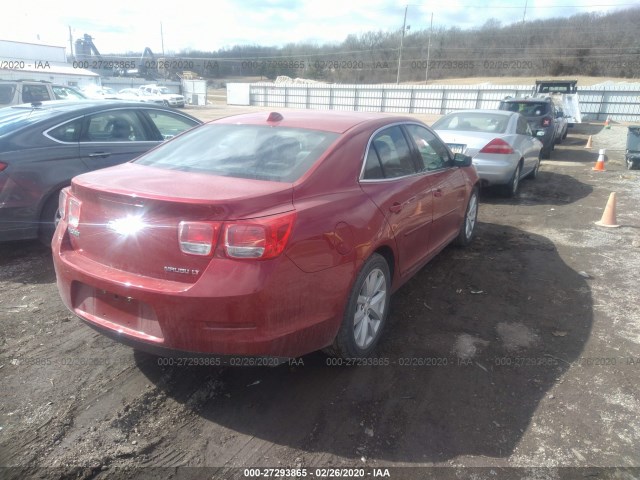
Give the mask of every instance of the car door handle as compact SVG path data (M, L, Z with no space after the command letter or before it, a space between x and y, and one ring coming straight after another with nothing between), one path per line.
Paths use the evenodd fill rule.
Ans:
M105 158L111 155L111 153L109 152L96 152L88 155L90 157L98 157Z
M436 197L442 197L442 193L443 194L441 189L436 189L438 190L435 190L433 194L435 198Z
M398 213L403 209L403 205L397 202L395 202L389 207L389 211L393 213Z

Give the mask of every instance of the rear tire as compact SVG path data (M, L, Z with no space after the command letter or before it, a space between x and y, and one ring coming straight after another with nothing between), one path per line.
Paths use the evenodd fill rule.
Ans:
M538 176L540 165L541 160L539 155L537 160L536 165L532 171L528 174L526 178L529 179L536 179Z
M513 198L517 195L520 184L520 178L522 167L521 161L517 166L514 172L511 180L508 184L503 187L505 196L509 198Z
M389 267L386 260L381 255L374 253L364 264L357 276L350 294L339 331L332 345L324 350L329 356L344 358L365 358L372 352L379 340L388 315L390 295L391 279Z
M52 240L56 227L58 211L58 194L53 194L46 202L42 210L40 218L38 236L39 241L44 245L50 248Z

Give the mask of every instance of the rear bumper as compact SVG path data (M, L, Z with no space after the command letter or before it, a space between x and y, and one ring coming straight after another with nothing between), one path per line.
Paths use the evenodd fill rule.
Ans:
M473 157L473 164L483 185L499 185L509 183L513 175L519 159L516 155L512 156L502 155L488 155L484 157Z
M4 208L0 207L0 242L19 240L24 240L37 238L38 234L38 225L37 221L33 215L33 208Z
M182 107L186 104L185 103L184 99L167 99L168 104L173 107Z
M554 130L551 126L546 128L538 128L534 130L540 131L544 131L544 136L536 136L537 139L542 142L544 147L546 148L554 144L555 137Z
M270 261L250 262L215 258L195 283L168 281L130 274L90 260L73 250L68 242L65 222L60 222L52 243L54 264L59 292L66 307L93 327L122 342L143 350L159 353L174 351L204 354L282 357L296 357L328 346L333 340L339 327L353 274L353 265L347 264L311 274L304 273L284 255Z

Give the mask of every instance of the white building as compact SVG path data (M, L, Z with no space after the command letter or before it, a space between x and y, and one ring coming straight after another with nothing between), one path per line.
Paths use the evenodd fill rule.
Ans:
M82 68L74 68L73 64L67 63L65 47L35 43L19 42L8 40L0 40L0 80L42 80L64 85L82 88L92 85L101 85L100 75Z

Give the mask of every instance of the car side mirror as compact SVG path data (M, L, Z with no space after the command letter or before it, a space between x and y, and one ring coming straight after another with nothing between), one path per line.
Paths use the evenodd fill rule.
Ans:
M461 167L468 167L472 165L472 159L470 156L460 153L455 153L454 156L453 162L454 166Z

